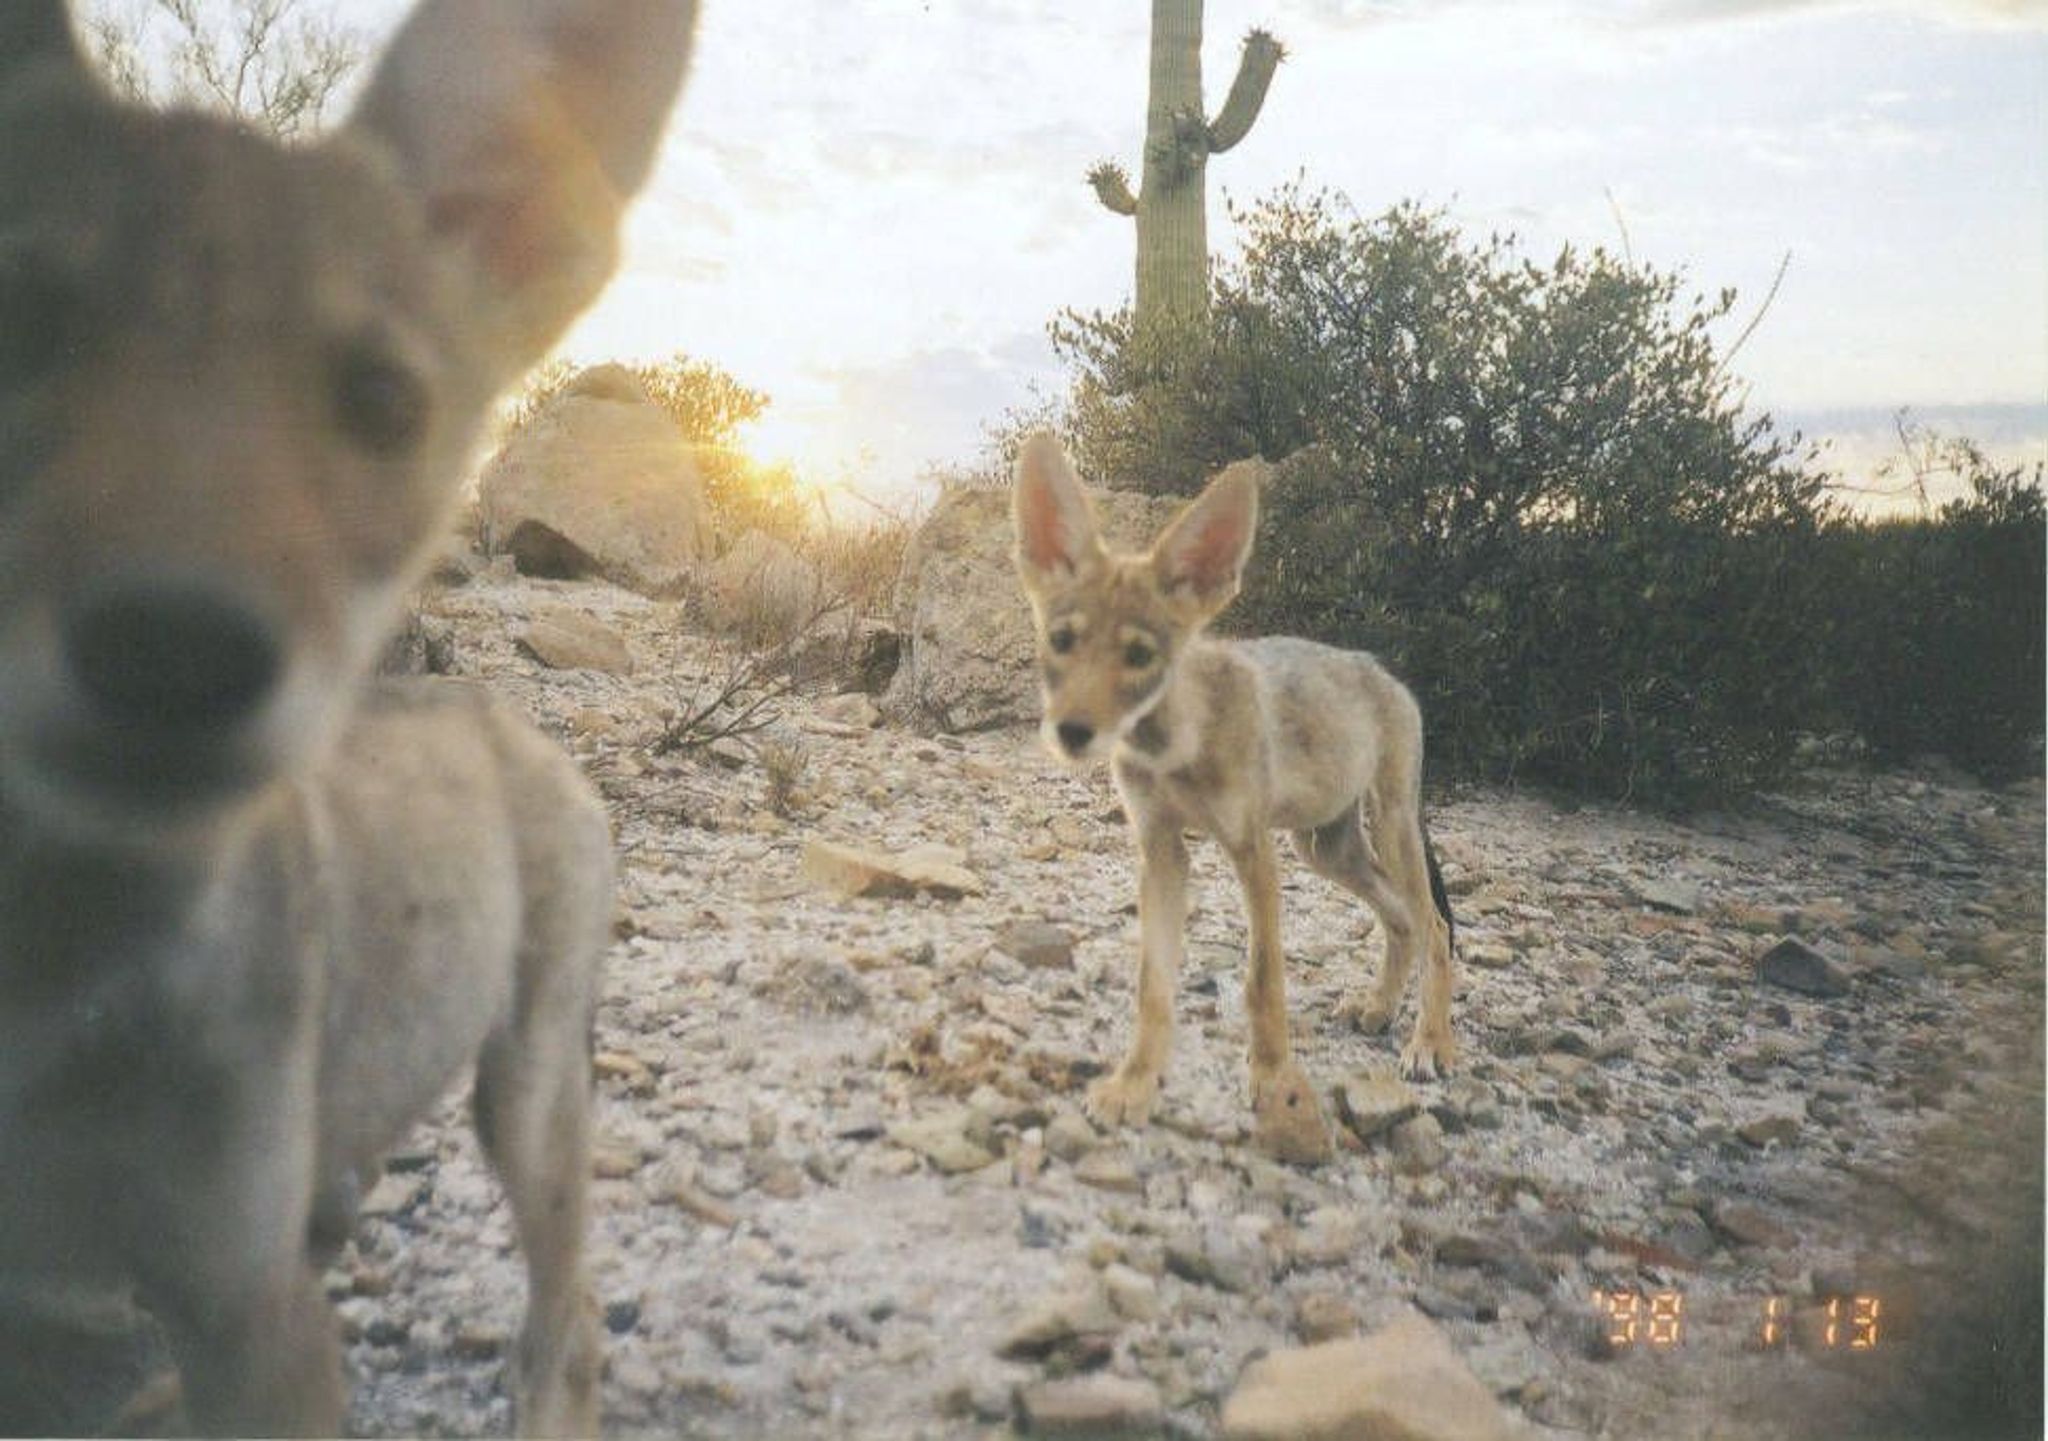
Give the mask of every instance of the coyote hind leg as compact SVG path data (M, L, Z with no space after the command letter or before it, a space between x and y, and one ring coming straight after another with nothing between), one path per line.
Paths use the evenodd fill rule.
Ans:
M1364 900L1378 916L1386 932L1385 954L1378 979L1369 993L1346 1003L1342 1012L1364 1032L1377 1033L1391 1026L1411 971L1422 961L1421 1002L1415 1033L1402 1053L1403 1070L1420 1077L1446 1071L1455 1056L1448 1016L1452 982L1448 926L1439 908L1418 810L1412 806L1378 807L1372 837L1365 832L1360 806L1323 827L1294 833L1296 845L1311 868Z

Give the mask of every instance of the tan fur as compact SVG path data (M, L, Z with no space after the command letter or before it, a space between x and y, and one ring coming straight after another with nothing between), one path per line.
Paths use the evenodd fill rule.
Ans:
M1422 962L1422 1005L1402 1062L1413 1075L1438 1073L1453 1060L1450 935L1432 893L1420 807L1422 724L1413 696L1369 655L1284 637L1235 642L1209 637L1203 627L1235 596L1254 535L1263 465L1245 461L1222 472L1144 554L1107 551L1080 483L1056 441L1042 434L1028 441L1019 459L1015 502L1019 573L1038 623L1046 741L1055 754L1079 763L1107 757L1134 833L1139 859L1140 966L1136 1036L1122 1065L1092 1088L1088 1107L1103 1123L1142 1122L1152 1110L1168 1054L1186 911L1186 830L1213 836L1222 845L1243 885L1249 933L1248 1011L1253 1095L1264 1121L1270 1095L1314 1107L1313 1093L1292 1057L1286 1017L1274 830L1289 831L1309 865L1371 904L1385 927L1388 953L1376 987L1347 1010L1365 1030L1383 1029L1394 1015L1410 969Z
M0 1297L86 1284L130 1285L167 1330L193 1424L210 1433L339 1435L344 1413L337 1339L316 1266L345 1239L384 1150L471 1065L480 1133L507 1189L532 1283L512 1389L526 1433L595 1431L601 1354L583 1279L592 1018L613 900L610 840L602 804L568 758L505 707L458 683L368 684L363 677L453 512L459 476L489 399L559 334L612 270L621 208L646 175L681 75L694 13L690 0L426 0L394 43L348 126L320 144L287 152L219 120L120 107L86 73L60 0L9 0L0 39ZM30 1400L0 1384L0 1430L18 1431Z

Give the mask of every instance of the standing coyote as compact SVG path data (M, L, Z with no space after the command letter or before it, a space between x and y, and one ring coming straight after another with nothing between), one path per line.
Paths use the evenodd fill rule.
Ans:
M460 474L488 404L598 292L614 265L621 209L648 172L685 64L693 0L426 0L401 31L347 126L322 143L287 151L210 116L152 113L115 103L88 73L61 0L8 0L0 9L0 1298L129 1284L166 1330L192 1424L212 1433L340 1435L343 1404L337 1331L315 1265L344 1239L382 1151L472 1063L478 1129L511 1201L531 1288L511 1389L524 1431L593 1433L601 1358L583 1278L592 1015L611 912L611 855L604 809L568 758L510 712L462 685L373 686L364 679L406 593L451 524ZM0 1429L19 1431L35 1398L0 1381Z
M1058 442L1043 432L1028 439L1018 462L1014 500L1017 567L1038 624L1046 744L1073 763L1108 757L1139 850L1140 965L1136 1035L1126 1059L1088 1093L1089 1111L1103 1124L1144 1122L1153 1107L1168 1052L1185 919L1186 829L1208 833L1223 845L1243 885L1249 922L1248 1010L1252 1091L1262 1142L1307 1157L1327 1149L1327 1134L1312 1090L1291 1055L1286 1015L1273 830L1287 830L1312 868L1369 902L1386 928L1386 960L1373 993L1345 1008L1362 1029L1387 1027L1417 958L1422 962L1420 1015L1401 1060L1412 1075L1438 1073L1453 1060L1450 913L1420 816L1422 730L1416 701L1370 656L1285 637L1233 642L1208 637L1203 628L1236 595L1254 537L1262 462L1240 462L1219 474L1142 555L1105 549L1089 501Z

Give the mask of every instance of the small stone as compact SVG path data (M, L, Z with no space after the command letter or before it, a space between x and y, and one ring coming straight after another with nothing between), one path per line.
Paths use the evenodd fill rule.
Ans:
M855 691L832 696L818 704L818 715L827 722L863 729L871 729L881 724L883 718L880 710L871 696Z
M458 1359L470 1361L487 1361L496 1359L504 1353L509 1343L509 1336L504 1330L483 1323L469 1322L461 1326L449 1341L450 1353Z
M869 896L902 899L924 892L946 900L981 894L985 888L981 878L964 867L964 854L950 847L926 844L898 853L885 853L812 838L804 843L801 868L806 880L849 897Z
M1516 952L1510 947L1503 944L1487 942L1466 942L1459 947L1458 959L1471 966L1489 970L1503 970L1512 967L1516 960Z
M1756 963L1757 978L1764 983L1819 997L1835 997L1845 994L1849 988L1848 976L1841 968L1814 949L1795 938L1787 937L1765 951Z
M1409 1175L1423 1175L1439 1169L1447 1158L1441 1125L1434 1116L1425 1113L1408 1119L1393 1129L1390 1147L1397 1170Z
M1232 1293L1254 1292L1268 1281L1271 1272L1262 1248L1227 1227L1212 1224L1197 1234L1188 1232L1166 1242L1165 1268L1183 1279Z
M1344 1294L1332 1290L1319 1290L1306 1293L1297 1299L1295 1311L1295 1331L1306 1344L1317 1344L1356 1335L1359 1327L1359 1320L1355 1307Z
M969 1137L968 1129L976 1124L973 1113L963 1106L953 1111L893 1125L888 1130L888 1139L895 1144L922 1156L943 1174L957 1174L978 1170L994 1163L999 1156Z
M1715 1229L1738 1243L1774 1249L1793 1249L1798 1243L1798 1234L1755 1204L1739 1201L1726 1201L1712 1208L1710 1220Z
M386 1217L400 1214L409 1209L428 1190L425 1182L420 1176L386 1173L381 1176L360 1204L358 1212L363 1217Z
M1088 1186L1117 1193L1135 1195L1143 1192L1143 1183L1130 1156L1122 1149L1093 1149L1081 1157L1074 1167L1075 1179Z
M1278 1161L1294 1165L1315 1166L1330 1160L1334 1146L1312 1087L1297 1066L1289 1065L1263 1083L1255 1100L1255 1140L1261 1150Z
M598 1178L615 1180L629 1178L637 1173L645 1163L646 1156L638 1145L623 1140L606 1138L599 1140L592 1148L592 1173Z
M1158 1389L1151 1381L1099 1373L1033 1383L1022 1388L1018 1397L1024 1428L1029 1434L1055 1436L1122 1437L1158 1435L1164 1423L1164 1409Z
M1227 1441L1300 1441L1304 1438L1379 1437L1421 1441L1503 1441L1515 1434L1508 1417L1434 1324L1413 1313L1366 1338L1334 1341L1270 1354L1249 1366L1224 1407L1221 1431Z
M1092 1151L1100 1144L1100 1137L1085 1117L1076 1112L1063 1111L1053 1117L1046 1126L1044 1140L1046 1150L1056 1159L1071 1164Z
M1073 963L1073 941L1069 934L1056 925L1041 921L1024 921L1007 926L995 939L996 948L1033 969L1069 969Z
M1093 1336L1113 1336L1123 1324L1100 1285L1092 1281L1044 1296L1011 1328L997 1348L999 1355L1009 1359L1040 1359L1078 1339Z
M1333 1091L1338 1115L1348 1129L1361 1140L1371 1140L1417 1115L1421 1108L1419 1097L1404 1081L1389 1075L1362 1074L1343 1081Z
M1120 1263L1113 1263L1102 1271L1102 1283L1112 1306L1119 1314L1133 1321L1146 1322L1157 1319L1162 1309L1156 1281L1152 1277Z
M629 1093L640 1095L651 1093L655 1084L655 1076L647 1063L637 1056L622 1051L598 1051L593 1058L593 1067L600 1078L619 1081Z
M1774 1144L1788 1144L1798 1137L1802 1129L1800 1119L1792 1114L1780 1113L1754 1119L1739 1126L1736 1131L1743 1141L1754 1147L1761 1148Z
M622 675L633 673L635 663L623 640L606 625L588 616L562 608L555 608L535 616L516 636L518 646L551 669L587 669Z
M1702 896L1701 888L1696 883L1676 878L1652 878L1635 882L1632 888L1636 899L1648 909L1683 915L1693 915L1700 909Z

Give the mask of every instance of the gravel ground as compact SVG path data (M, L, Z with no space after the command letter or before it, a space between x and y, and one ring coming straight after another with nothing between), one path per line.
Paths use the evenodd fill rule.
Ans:
M607 588L486 577L432 599L460 672L504 688L572 746L612 805L622 859L621 917L597 1039L600 1100L592 1270L610 1333L605 1421L613 1432L728 1436L1001 1435L1047 1378L1100 1371L1142 1383L1115 1429L1209 1436L1244 1364L1263 1353L1424 1310L1484 1383L1539 1434L1808 1435L1806 1382L1863 1389L1914 1344L1885 1323L1878 1373L1825 1340L1824 1295L1882 1294L1900 1315L1964 1237L1996 1224L1982 1210L2003 1161L2039 1169L2039 1124L1986 1139L1985 1117L2024 1114L2040 1083L2043 808L2039 781L1997 791L1930 774L1817 773L1739 813L1672 820L1479 788L1435 798L1430 818L1460 921L1459 1068L1448 1081L1392 1082L1395 1043L1341 1028L1336 1004L1366 982L1380 946L1364 907L1289 862L1283 900L1296 1047L1322 1090L1344 1086L1361 1115L1331 1163L1307 1170L1268 1162L1249 1143L1238 900L1219 854L1200 846L1177 1046L1159 1116L1145 1130L1104 1136L1080 1119L1080 1092L1129 1035L1135 935L1133 868L1108 778L1058 768L1023 730L931 739L858 723L856 701L789 699L774 726L712 756L654 751L665 718L722 672L722 655L668 607ZM483 1435L509 1424L500 1374L524 1288L506 1214L454 1096L394 1160L332 1282L350 1339L351 1428L364 1433ZM940 843L981 883L978 894L851 900L806 879L801 857L813 840L890 850ZM513 647L520 620L547 605L586 612L626 640L635 674L549 670ZM1678 1346L1612 1346L1596 1290L1682 1296ZM1816 995L1759 975L1759 957L1788 936L1812 951L1778 959ZM1759 1350L1765 1308L1779 1306L1797 1345Z

